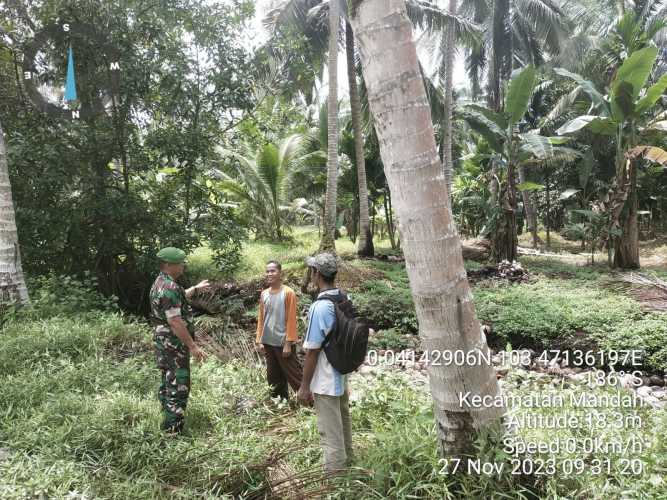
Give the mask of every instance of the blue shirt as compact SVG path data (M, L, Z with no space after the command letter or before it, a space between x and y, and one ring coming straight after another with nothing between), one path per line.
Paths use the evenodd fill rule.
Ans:
M310 305L308 316L308 326L303 345L304 349L320 349L326 337L332 330L335 320L335 311L334 304L328 300L318 300ZM346 377L336 370L327 359L325 352L321 350L319 354L317 364L311 382L310 389L312 393L334 396L342 396L345 390ZM338 288L324 291L318 295L318 299L326 295L338 295Z

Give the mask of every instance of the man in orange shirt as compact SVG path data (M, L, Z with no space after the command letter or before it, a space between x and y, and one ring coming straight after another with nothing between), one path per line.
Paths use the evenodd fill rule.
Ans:
M288 383L296 393L301 385L302 368L295 351L295 344L298 340L297 333L297 298L294 290L282 284L281 265L278 261L269 261L266 266L266 282L269 288L262 291L260 297L256 341L258 349L264 352L267 365L267 379L272 388L272 397L279 396L288 400Z

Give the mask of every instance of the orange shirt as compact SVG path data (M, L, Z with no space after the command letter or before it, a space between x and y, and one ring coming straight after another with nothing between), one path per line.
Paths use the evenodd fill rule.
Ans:
M256 339L256 343L261 343L264 333L264 329L268 319L271 324L270 315L280 320L284 321L284 325L278 325L278 330L285 331L285 339L290 342L297 342L298 338L297 333L297 297L294 291L288 286L282 285L280 291L276 295L272 294L270 288L263 290L260 295ZM282 311L271 311L267 309L273 301L269 300L279 294L284 294L284 315Z

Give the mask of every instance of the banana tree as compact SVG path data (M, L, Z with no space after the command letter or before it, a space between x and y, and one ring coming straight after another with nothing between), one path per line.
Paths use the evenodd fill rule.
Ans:
M536 70L530 65L514 74L508 85L503 110L496 112L480 106L472 105L465 107L462 114L472 129L484 137L492 150L490 160L497 167L499 188L498 205L495 215L487 224L486 234L491 236L491 257L498 262L505 260L512 261L516 259L518 246L516 224L517 196L516 189L533 190L541 187L531 183L515 184L515 173L519 167L533 165L548 160L570 159L578 154L575 151L560 145L567 141L560 137L548 137L540 135L535 130L524 133L519 133L519 123L528 109L529 103L537 83Z
M667 121L662 120L665 116L654 117L655 105L667 88L667 73L652 85L646 86L656 61L658 49L654 47L646 47L631 54L619 68L606 93L597 89L593 83L579 75L560 68L554 70L557 74L574 80L591 103L588 114L579 116L567 122L555 132L560 135L574 134L585 129L595 134L607 136L613 139L616 148L615 163L615 177L611 187L603 202L608 218L610 240L608 244L610 266L621 268L639 268L637 169L642 154L629 154L639 146L646 148L651 146L642 145L655 134L667 130ZM611 253L613 247L613 262Z

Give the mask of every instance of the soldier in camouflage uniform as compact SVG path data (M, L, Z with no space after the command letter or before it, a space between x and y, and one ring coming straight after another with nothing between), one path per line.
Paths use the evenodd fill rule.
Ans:
M203 361L207 355L194 343L194 326L192 312L187 300L196 290L209 288L208 280L186 290L176 283L176 279L183 274L186 255L182 250L172 247L161 249L157 256L160 261L160 272L150 291L151 321L154 327L154 336L157 364L161 372L161 385L158 394L165 416L161 429L171 432L182 432L184 417L190 390L190 352L199 361Z

